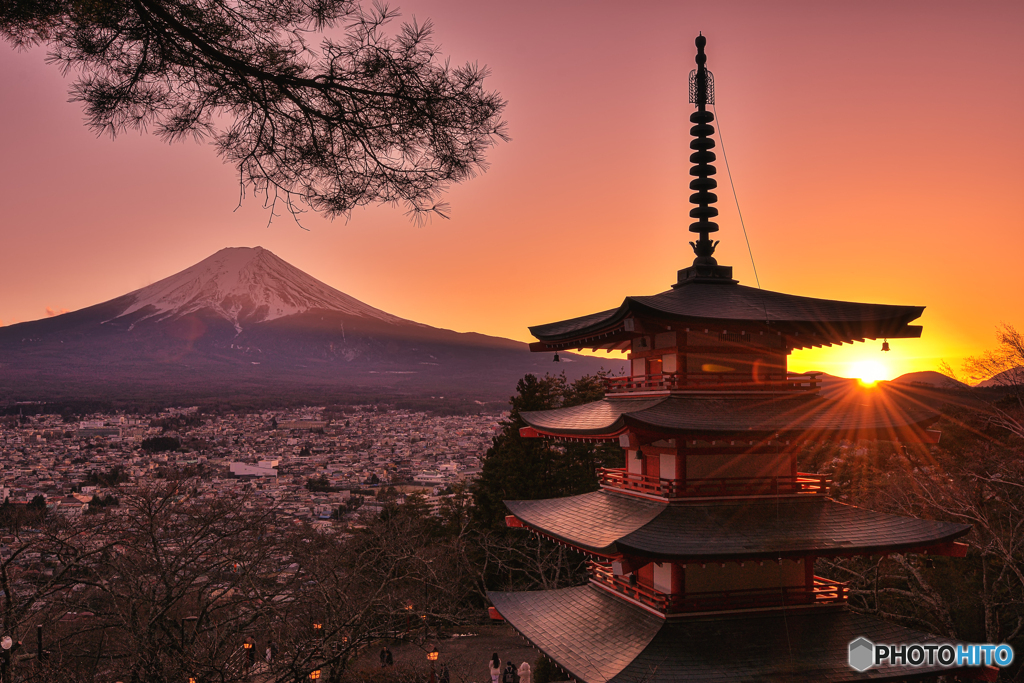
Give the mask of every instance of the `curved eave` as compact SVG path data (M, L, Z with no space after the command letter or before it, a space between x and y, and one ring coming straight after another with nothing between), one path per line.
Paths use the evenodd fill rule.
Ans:
M488 592L487 597L505 620L536 647L553 659L574 680L583 683L605 683L636 659L664 625L665 620L589 586L550 591L508 592Z
M611 495L600 491L561 498L537 500L503 501L512 514L531 530L585 551L604 556L610 556L618 553L616 541L654 519L664 510L664 505L658 502L639 500L624 496Z
M542 436L561 439L609 440L627 430L660 438L671 437L705 440L759 440L770 438L796 440L811 439L858 438L910 442L931 442L926 428L940 418L936 411L890 392L878 391L867 404L862 396L851 394L837 400L814 396L786 398L731 399L706 397L666 396L643 398L606 398L579 406L542 411L527 411L520 414L531 431L524 431L523 436Z
M816 609L780 612L710 615L667 621L591 585L548 591L512 592L488 592L488 598L505 620L519 633L580 683L673 683L684 680L693 683L752 683L764 681L791 683L807 681L905 681L931 678L937 675L980 674L979 669L900 665L872 668L860 673L848 665L849 643L863 636L873 643L900 644L964 644L959 641L931 635L843 609Z
M801 348L882 338L915 338L921 336L921 327L908 324L923 314L924 307L858 303L797 296L734 285L707 285L693 284L651 296L626 297L619 307L563 321L529 327L530 331L540 341L530 346L535 351L559 350L568 348L604 346L636 335L625 331L623 321L628 317L657 321L664 324L699 327L738 324L754 329L769 325L771 329L785 334L790 348Z
M532 335L542 341L558 341L564 339L582 339L601 335L616 330L629 311L629 298L627 297L619 307L562 321L527 327Z
M898 522L888 530L882 529L874 541L851 542L841 538L831 538L826 533L817 538L792 538L783 544L766 542L764 548L718 548L713 544L706 544L693 550L678 549L666 552L664 545L657 541L652 543L646 529L634 536L621 539L616 545L617 550L625 555L641 557L655 561L698 562L743 561L773 561L779 558L793 559L810 556L817 557L872 556L900 553L924 553L930 548L948 546L971 531L971 526L930 520L916 520L920 532L912 536L904 535Z
M639 499L606 491L600 491L557 499L505 501L508 510L530 530L593 554L608 557L619 554L655 560L698 562L761 560L815 556L872 555L924 550L949 544L971 531L969 525L892 515L843 504L827 498L765 499L741 502L702 501L676 505Z

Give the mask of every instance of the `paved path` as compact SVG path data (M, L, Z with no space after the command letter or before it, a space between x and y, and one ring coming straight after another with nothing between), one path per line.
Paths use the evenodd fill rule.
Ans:
M517 667L524 661L528 661L534 669L540 653L519 636L506 624L495 623L464 627L462 636L441 640L430 639L423 645L398 641L388 644L394 655L396 666L403 666L427 673L430 668L425 654L436 645L439 651L439 662L448 662L452 683L490 683L488 662L493 652L497 652L503 664L511 659ZM369 669L380 667L378 658L380 647L372 648L353 667Z

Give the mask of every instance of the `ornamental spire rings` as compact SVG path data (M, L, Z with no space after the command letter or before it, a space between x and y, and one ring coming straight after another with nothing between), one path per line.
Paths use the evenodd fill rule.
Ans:
M717 242L710 239L708 234L719 231L718 225L710 220L718 215L718 209L711 205L717 202L717 195L710 191L718 186L713 177L717 169L710 163L716 161L716 154L711 151L715 145L713 138L714 128L711 124L715 116L706 110L706 105L714 103L713 75L705 66L707 58L704 52L706 38L699 34L695 42L697 49L696 62L697 68L690 73L690 102L697 105L697 111L690 115L691 126L690 133L694 138L689 145L692 151L690 162L694 164L689 174L696 177L689 184L690 189L695 191L688 200L695 205L690 211L689 216L698 219L689 226L689 232L699 233L699 240L690 243L696 255L694 265L717 265L713 255Z

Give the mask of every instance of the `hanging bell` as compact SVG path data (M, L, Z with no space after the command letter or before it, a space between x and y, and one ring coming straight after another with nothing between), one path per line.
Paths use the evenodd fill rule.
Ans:
M557 352L554 354L553 361L554 362L560 362L560 358Z
M882 346L881 351L886 352L888 352L890 349L889 343L885 339Z

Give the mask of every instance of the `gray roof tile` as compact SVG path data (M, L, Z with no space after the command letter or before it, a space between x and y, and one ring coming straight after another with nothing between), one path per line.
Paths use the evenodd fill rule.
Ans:
M759 499L740 502L706 501L668 505L603 490L571 497L522 501L505 501L509 510L530 527L571 544L601 554L622 553L652 558L696 561L728 558L770 559L814 554L823 556L856 553L893 552L951 541L969 532L969 525L892 515L847 505L822 497Z
M869 400L850 391L837 400L807 394L790 397L740 398L710 398L705 396L611 397L583 405L544 411L528 411L520 413L527 424L547 434L571 436L589 436L615 433L623 428L644 429L667 435L720 435L813 434L822 438L860 435L883 439L903 437L919 432L938 418L936 411L895 393L878 389Z
M492 603L514 628L582 683L656 683L729 681L733 683L818 681L908 680L940 672L939 666L905 666L878 668L859 673L847 665L848 643L862 636L875 643L894 644L919 643L960 643L841 609L829 609L696 617L665 621L590 585L552 591L489 594Z
M833 342L880 337L919 336L919 329L909 329L907 324L920 316L925 307L873 304L830 300L792 295L733 284L692 283L654 295L626 297L621 305L617 308L563 321L530 327L531 334L543 341L559 341L587 336L609 328L629 315L657 317L662 320L701 323L748 322L762 325L767 318L774 328L786 333L813 335Z

